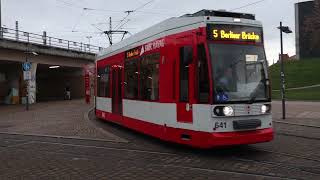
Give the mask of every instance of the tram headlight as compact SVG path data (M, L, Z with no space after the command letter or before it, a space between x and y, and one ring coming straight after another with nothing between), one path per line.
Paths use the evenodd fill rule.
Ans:
M223 117L224 116L233 116L234 114L234 109L230 106L215 106L212 113L212 117L218 116L222 117L221 116Z
M261 108L261 113L264 114L268 112L269 112L270 108L269 105L262 105Z
M230 106L226 106L223 108L223 112L225 116L232 116L234 112L233 108Z

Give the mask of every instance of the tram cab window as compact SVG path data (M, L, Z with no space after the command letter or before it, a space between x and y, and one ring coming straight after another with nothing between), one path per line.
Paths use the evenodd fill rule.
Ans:
M98 68L97 85L98 85L97 92L98 90L97 95L100 97L110 97L110 68L108 65L107 67L99 68Z
M152 101L159 100L159 63L160 55L159 53L156 53L148 55L142 57L140 61L140 92L141 100L150 100Z
M125 78L124 82L125 98L133 99L137 99L138 97L138 79L139 75L138 66L138 59L127 59L125 62Z
M205 49L204 44L200 44L197 46L198 54L198 99L200 103L205 103L209 102L209 90L210 92L209 85L209 79L208 64L206 56L206 52Z
M190 46L185 46L180 48L180 101L183 102L188 102L189 100L189 94L188 96L189 90L189 65L192 61L192 47Z

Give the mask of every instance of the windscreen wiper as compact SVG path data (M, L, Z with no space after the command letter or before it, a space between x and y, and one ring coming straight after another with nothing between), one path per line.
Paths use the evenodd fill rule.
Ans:
M256 93L257 93L257 89L259 89L260 84L260 82L257 86L250 95L250 100L249 98L248 104L252 104L255 100L257 96ZM263 80L263 79L259 81L262 82Z
M255 92L252 92L255 94L252 96L250 96L250 98L248 102L248 104L253 104L253 103L255 100L257 96L256 97Z
M269 80L265 78L263 79L261 79L260 82L250 95L250 99L248 100L248 104L252 104L255 100L257 97L257 90L260 89L261 85L261 82L265 82L264 83Z

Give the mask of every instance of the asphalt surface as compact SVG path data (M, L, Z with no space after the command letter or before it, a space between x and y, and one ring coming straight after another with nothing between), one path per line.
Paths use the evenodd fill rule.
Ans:
M77 100L73 101L62 102L40 103L30 108L32 113L23 111L23 106L20 111L18 107L0 107L0 179L320 179L320 152L319 125L319 117L315 114L318 110L320 103L301 103L295 102L289 106L293 111L288 113L288 119L280 120L278 102L274 102L273 107L275 123L276 134L275 140L269 143L205 150L201 150L164 142L108 122L96 119L92 110L87 117L85 112L89 112L91 106L85 105L82 101ZM302 118L296 117L303 113L306 115ZM306 127L304 123L303 118L308 119Z

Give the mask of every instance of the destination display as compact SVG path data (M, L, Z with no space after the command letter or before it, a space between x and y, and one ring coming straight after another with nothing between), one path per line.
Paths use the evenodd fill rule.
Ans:
M136 48L132 49L131 49L125 52L125 57L126 59L136 57L140 55L141 47Z
M207 37L209 40L220 41L228 41L245 42L262 43L263 41L262 28L256 27L245 26L235 25L228 25L208 24L207 27Z

